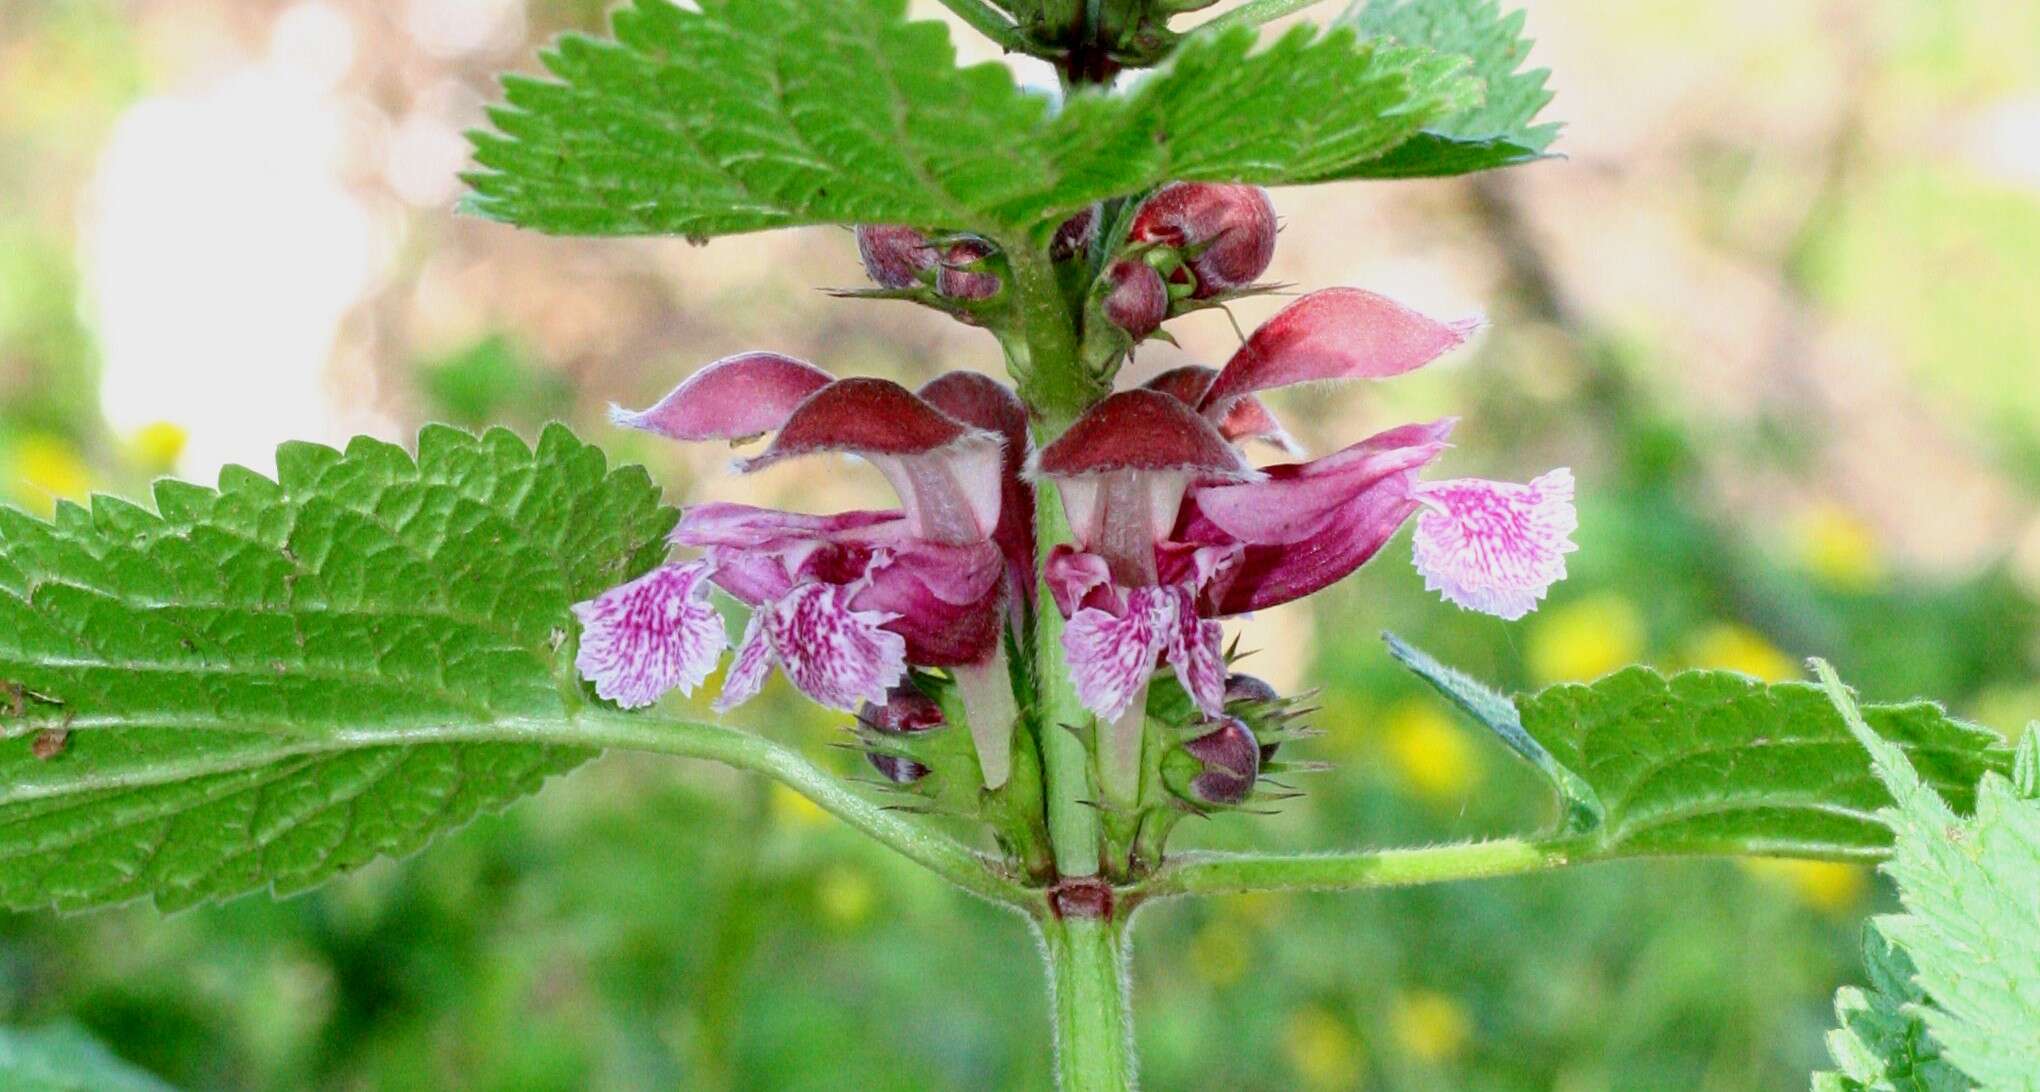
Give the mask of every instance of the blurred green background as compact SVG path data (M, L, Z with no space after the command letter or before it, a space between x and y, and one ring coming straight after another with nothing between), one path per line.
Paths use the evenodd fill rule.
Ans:
M1317 451L1421 414L1466 416L1443 473L1516 477L1568 462L1583 481L1581 552L1548 607L1518 626L1458 613L1422 593L1403 542L1335 592L1248 623L1249 666L1285 686L1324 688L1316 755L1337 764L1279 817L1216 819L1184 835L1199 844L1299 849L1427 842L1534 828L1550 807L1536 781L1392 668L1373 634L1386 627L1511 688L1592 677L1632 660L1788 677L1819 653L1875 699L1931 695L2009 735L2040 705L2040 9L2024 0L1728 0L1642 4L1531 0L1537 62L1553 68L1565 159L1475 181L1345 185L1276 194L1288 231L1271 275L1306 286L1358 283L1443 315L1485 309L1493 325L1472 351L1398 383L1275 399ZM595 0L9 0L0 6L0 496L35 511L94 490L138 495L161 472L208 477L229 460L265 467L280 438L405 437L425 419L532 427L558 416L656 471L674 499L743 497L821 511L884 496L878 480L796 465L731 482L721 452L678 452L605 429L603 404L647 402L703 361L758 345L910 380L950 367L998 368L989 339L910 307L831 300L812 289L860 280L848 233L813 229L714 242L550 240L452 216L464 144L493 83L558 29L600 25ZM76 1024L164 1078L191 1088L1042 1088L1049 1078L1041 977L1024 927L860 841L793 795L683 763L612 757L422 852L284 903L256 897L168 918L141 907L70 918L0 914L0 1025ZM1820 1062L1832 988L1855 975L1858 925L1891 896L1868 870L1828 864L1644 863L1384 895L1231 898L1155 909L1141 920L1136 970L1139 1039L1154 1088L1791 1089ZM741 719L852 771L831 723L776 689ZM1175 324L1185 350L1143 349L1135 376L1229 352L1231 326L1212 314ZM1249 325L1280 301L1240 306Z

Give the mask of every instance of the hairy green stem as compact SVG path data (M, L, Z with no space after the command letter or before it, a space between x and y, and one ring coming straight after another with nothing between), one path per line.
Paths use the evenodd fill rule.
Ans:
M636 750L710 760L775 779L861 831L969 892L995 902L1017 908L1034 904L1026 889L994 868L992 862L954 839L867 799L793 750L767 739L726 727L647 714L588 709L571 719L506 722L462 734L477 738Z
M983 0L940 0L946 7L964 22L990 39L1007 52L1035 52L1029 40L1008 18Z
M1197 29L1202 30L1222 31L1235 26L1258 26L1312 6L1322 0L1249 0L1244 3L1210 20Z
M1198 853L1178 855L1137 890L1147 898L1274 891L1332 891L1416 885L1522 874L1552 869L1581 862L1574 843L1564 840L1535 841L1507 838L1433 847L1311 855L1279 855Z
M1056 1071L1060 1092L1127 1092L1137 1085L1137 1058L1133 1045L1126 920L1073 917L1040 921L1038 926L1046 953L1056 1050Z
M1069 676L1061 641L1064 621L1043 579L1034 616L1035 696L1042 755L1048 826L1058 873L1066 877L1096 876L1100 870L1100 825L1091 773L1092 765L1089 750L1075 731L1088 723L1091 715L1079 702ZM1070 533L1059 496L1052 485L1044 482L1037 487L1037 533L1039 557L1046 558L1055 545L1070 541Z

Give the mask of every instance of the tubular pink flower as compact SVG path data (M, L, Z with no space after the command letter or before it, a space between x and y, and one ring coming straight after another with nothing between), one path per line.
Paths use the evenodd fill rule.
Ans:
M997 658L1008 556L1032 551L1031 505L1022 503L1017 471L1025 452L1025 411L1004 387L981 377L945 377L929 385L929 399L879 379L832 380L813 366L774 354L750 353L716 362L642 414L617 414L620 421L683 440L730 439L777 431L765 451L739 465L748 471L788 458L827 452L858 455L882 471L901 498L902 510L805 515L731 504L696 505L685 513L671 541L705 551L689 568L753 608L753 619L728 674L718 708L731 708L755 694L775 664L811 698L846 710L897 683L908 663L968 670ZM653 669L676 652L640 642L623 650ZM699 675L705 675L724 645L717 644ZM934 401L948 405L969 421L944 413ZM1018 522L1006 519L1010 498Z
M1194 700L1215 714L1222 706L1223 670L1217 625L1200 625L1195 612L1196 587L1160 581L1157 567L1158 549L1176 522L1186 489L1195 481L1240 482L1255 478L1221 435L1179 399L1157 391L1142 389L1116 393L1097 404L1037 457L1037 473L1055 479L1077 546L1051 559L1048 574L1058 604L1071 618L1062 638L1078 692L1086 707L1108 720L1118 720L1143 691L1158 656L1168 659Z
M1418 506L1416 473L1444 451L1453 420L1394 428L1320 459L1265 468L1266 478L1259 482L1202 486L1191 491L1162 562L1165 573L1180 573L1193 564L1213 574L1197 582L1206 614L1228 616L1266 608L1311 594L1347 576L1373 557ZM1208 555L1222 552L1228 562L1215 566Z
M951 371L927 383L916 392L920 398L957 421L998 435L1003 442L1000 485L1000 514L992 537L1007 558L1016 607L1032 599L1034 587L1035 549L1033 494L1021 476L1031 452L1027 409L1010 387L980 373Z
M629 709L651 705L672 688L691 694L714 669L728 643L722 619L706 599L710 566L700 561L679 565L666 565L572 608L583 629L575 663L578 671L595 684L597 695Z
M1533 610L1551 585L1565 576L1564 555L1577 548L1569 537L1577 528L1573 476L1562 467L1523 484L1464 479L1427 483L1416 488L1415 498L1427 511L1418 519L1413 558L1428 587L1458 605L1513 620Z

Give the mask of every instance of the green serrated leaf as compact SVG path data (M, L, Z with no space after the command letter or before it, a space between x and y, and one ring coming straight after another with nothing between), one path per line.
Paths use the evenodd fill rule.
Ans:
M1587 781L1606 810L1606 822L1591 835L1597 849L1610 854L1750 853L1866 860L1883 856L1891 835L1876 814L1891 798L1864 764L1848 729L1818 687L1800 683L1769 684L1729 671L1694 671L1669 677L1635 666L1589 684L1565 684L1516 699L1524 728L1563 765ZM1952 719L1937 705L1922 702L1873 707L1865 712L1883 736L1902 748L1931 784L1959 806L1967 806L1984 771L2010 769L2011 752L1994 732Z
M531 448L506 430L474 436L436 425L420 433L416 458L389 444L359 438L344 452L296 442L278 450L276 481L230 466L214 490L168 481L156 489L158 514L106 497L43 522L0 508L0 681L20 703L0 703L0 906L80 908L148 896L167 909L267 887L296 892L381 855L411 852L435 834L535 789L545 777L586 759L587 751L509 742L447 742L448 732L541 718L557 721L583 701L571 668L569 605L655 565L674 517L640 467L610 472L602 453L555 424Z
M1814 1089L1832 1088L1873 1092L1967 1092L1975 1086L1958 1070L1940 1057L1940 1048L1930 1037L1922 1015L1926 995L1917 985L1912 961L1872 924L1864 930L1864 951L1868 988L1842 987L1835 997L1837 1028L1827 1034L1826 1043L1838 1070L1815 1076Z
M1504 696L1457 669L1444 664L1390 632L1382 634L1392 656L1495 735L1549 778L1564 807L1563 829L1572 834L1598 828L1604 820L1605 808L1586 781L1559 763L1549 752L1525 731L1517 707Z
M568 35L542 57L554 80L511 77L504 82L508 104L491 112L494 132L477 132L467 211L547 232L600 235L671 234L702 237L801 224L889 222L1007 236L1043 229L1085 205L1175 180L1247 181L1270 185L1348 176L1437 121L1476 105L1481 89L1460 58L1384 41L1361 41L1352 31L1300 28L1259 52L1251 29L1190 36L1163 67L1123 94L1085 90L1058 112L1048 96L1023 90L1000 64L960 68L941 24L907 21L905 0L706 0L693 11L664 0L638 0L617 13L611 42Z
M1464 174L1541 159L1562 128L1556 123L1532 124L1553 96L1546 86L1547 69L1521 70L1533 43L1523 37L1525 12L1502 13L1497 0L1357 0L1338 21L1369 35L1383 35L1403 43L1468 58L1485 91L1480 102L1427 125L1425 132L1380 158L1363 165L1356 176L1374 178L1428 177Z
M1870 751L1875 772L1894 802L1879 813L1896 838L1886 871L1897 881L1905 913L1878 920L1879 929L1910 956L1926 1000L1920 1013L1945 1059L1984 1089L2015 1091L2040 1089L2040 939L2034 909L2040 906L2040 801L2022 797L2000 772L1985 772L1976 788L1974 813L1964 816L1907 749L1870 710L1861 712L1826 664L1818 665L1829 695L1854 736Z
M120 1059L84 1031L68 1024L26 1029L0 1027L0 1087L13 1092L173 1092L171 1086Z

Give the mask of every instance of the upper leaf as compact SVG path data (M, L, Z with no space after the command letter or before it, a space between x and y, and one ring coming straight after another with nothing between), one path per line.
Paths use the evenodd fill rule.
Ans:
M501 429L479 438L441 426L421 433L416 460L392 445L359 438L344 452L297 442L279 449L277 481L229 466L215 490L168 480L156 486L158 514L103 496L88 510L64 504L49 524L0 508L0 879L0 905L82 907L149 895L168 908L270 885L281 893L304 888L380 855L411 851L437 832L534 789L546 775L575 765L587 752L517 743L447 741L447 735L563 717L583 701L571 670L569 606L656 564L674 518L640 467L610 473L600 452L553 425L534 450Z
M1892 799L1861 760L1860 749L1819 688L1805 683L1770 684L1725 670L1687 672L1669 678L1636 666L1587 685L1565 684L1516 699L1525 730L1591 787L1606 811L1605 823L1591 834L1597 849L1611 854L1749 853L1858 859L1880 858L1892 837L1876 813ZM1902 749L1932 786L1962 808L1974 799L1976 781L1986 770L2009 770L2012 755L1995 732L1952 719L1937 705L1924 702L1870 707L1865 713L1881 735Z
M720 235L798 224L883 222L1008 236L1052 224L1086 204L1177 180L1240 181L1273 185L1349 176L1431 124L1476 105L1481 89L1462 61L1419 46L1360 40L1351 30L1297 30L1257 53L1251 29L1190 36L1166 65L1123 94L1085 90L1058 112L1048 96L1021 90L997 63L958 69L944 26L905 19L905 0L703 0L697 12L660 0L638 0L615 15L613 42L568 35L541 58L558 80L506 78L507 105L490 114L498 131L473 133L478 164L466 208L481 215L554 233Z
M1339 21L1370 35L1385 35L1401 42L1468 57L1486 92L1478 104L1426 125L1425 132L1386 155L1365 165L1359 173L1368 178L1452 175L1495 168L1541 158L1562 127L1556 123L1532 124L1536 116L1551 99L1546 69L1521 70L1532 43L1523 37L1525 13L1520 10L1503 15L1497 0L1358 0Z
M1906 913L1879 920L1878 927L1910 957L1927 1000L1921 1014L1943 1057L1984 1089L2040 1089L2040 943L2035 943L2035 908L2040 906L2040 803L1998 773L1985 774L1975 791L1973 815L1960 814L1960 802L1949 800L1917 756L1894 742L1888 725L1878 723L1873 711L1860 716L1853 702L1828 673L1830 692L1853 732L1870 751L1876 772L1895 803L1879 813L1895 834L1894 852L1886 869L1896 880ZM2026 741L2024 746L2040 754L2040 741Z

